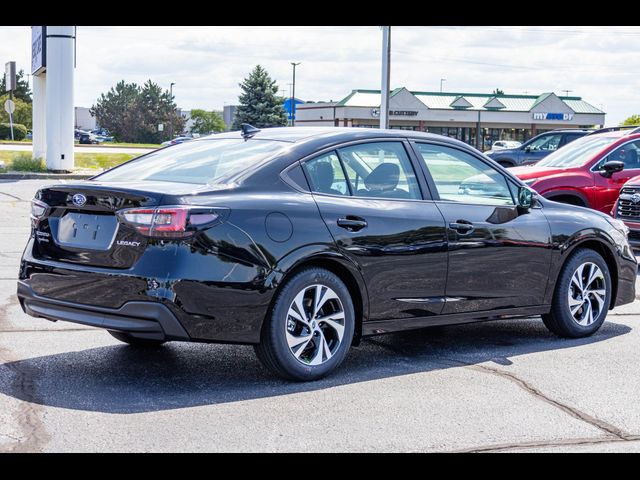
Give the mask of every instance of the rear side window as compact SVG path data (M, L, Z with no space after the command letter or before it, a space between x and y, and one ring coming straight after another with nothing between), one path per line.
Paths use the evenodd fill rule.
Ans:
M354 196L398 199L421 199L421 193L411 162L405 149L401 142L377 142L360 144L338 149L339 156L345 166Z
M319 193L344 196L350 194L342 167L338 157L334 151L329 153L305 162L305 166L310 182L312 191Z
M242 139L221 139L213 140L191 141L160 149L95 177L102 181L162 181L183 183L216 185L229 182L237 175L249 169L254 169L267 161L291 144L284 142L253 139L246 141Z

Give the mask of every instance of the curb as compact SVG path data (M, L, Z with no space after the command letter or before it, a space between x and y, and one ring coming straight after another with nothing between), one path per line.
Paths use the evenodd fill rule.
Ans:
M59 173L48 173L26 172L9 172L7 173L0 173L0 180L6 179L14 180L37 179L62 179L79 180L88 179L103 172L90 173L92 174L74 173L67 174Z

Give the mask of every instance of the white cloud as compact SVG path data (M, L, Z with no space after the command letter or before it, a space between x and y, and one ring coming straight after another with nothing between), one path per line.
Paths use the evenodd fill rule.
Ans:
M166 88L173 82L176 101L181 108L221 109L225 103L236 103L239 92L238 84L257 63L263 64L288 96L292 61L303 62L297 69L296 96L308 100L339 100L355 88L379 88L381 35L378 27L188 27L114 27L78 26L76 85L76 105L90 106L100 94L122 79L141 83L150 78ZM446 77L445 90L489 92L498 87L508 93L537 93L567 89L607 112L607 123L613 125L640 110L636 95L640 68L636 61L640 38L640 27L406 27L392 27L392 63L391 86L427 91L439 90L440 78ZM30 27L0 27L0 64L16 59L19 68L28 68L30 61Z

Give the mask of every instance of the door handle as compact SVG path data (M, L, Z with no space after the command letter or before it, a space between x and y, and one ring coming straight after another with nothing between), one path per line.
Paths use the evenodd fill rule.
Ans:
M474 230L474 227L472 223L462 220L458 220L457 222L453 222L449 224L449 227L454 230L455 230L460 234L465 234L469 233Z
M345 218L340 218L336 221L338 226L345 229L349 231L358 231L369 226L366 220L360 217L352 216L348 216Z

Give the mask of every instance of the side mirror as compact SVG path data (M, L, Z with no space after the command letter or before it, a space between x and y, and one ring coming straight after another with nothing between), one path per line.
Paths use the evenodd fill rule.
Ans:
M526 146L524 149L524 150L526 153L530 153L532 149L531 150L531 146Z
M610 160L612 161L606 161L601 167L600 173L603 177L610 178L613 174L622 171L626 165L620 161L616 161Z
M520 186L518 190L518 207L526 210L530 209L533 205L534 199L534 194L532 190L525 186Z

